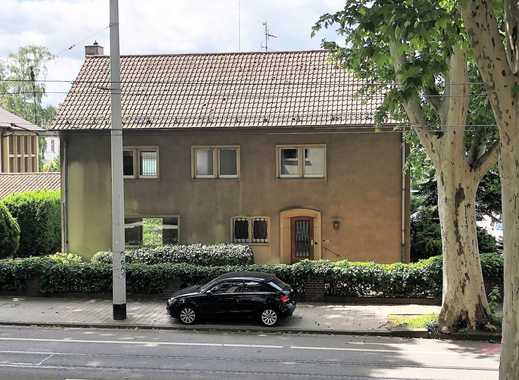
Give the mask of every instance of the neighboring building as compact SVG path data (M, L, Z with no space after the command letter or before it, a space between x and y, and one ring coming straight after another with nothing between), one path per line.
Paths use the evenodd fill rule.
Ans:
M0 173L14 173L39 172L39 159L38 154L39 150L38 137L38 133L43 132L43 129L0 107Z
M196 243L236 242L251 244L258 263L293 262L303 258L387 262L409 261L409 185L404 173L405 153L401 135L390 125L381 128L383 132L375 133L373 113L382 100L381 96L365 101L354 96L363 83L329 63L326 53L321 51L296 52L121 56L123 127L124 131L125 221L127 244ZM59 110L52 128L61 134L64 250L88 256L111 247L110 103L109 60L98 46L91 46L77 79Z
M486 230L486 232L495 238L498 246L502 246L503 242L503 225L501 221L502 220L501 215L496 215L494 214L492 218L488 215L484 215L482 220L478 221L477 224L480 227Z
M44 163L47 163L54 160L59 159L59 154L60 150L59 145L59 137L56 133L56 135L47 135L45 138L45 148L43 151L43 159Z
M60 172L40 172L36 173L4 173L0 174L0 199L14 193L39 190L60 190L61 186L60 177Z

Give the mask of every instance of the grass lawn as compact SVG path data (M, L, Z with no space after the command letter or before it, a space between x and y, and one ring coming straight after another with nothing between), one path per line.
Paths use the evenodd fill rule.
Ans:
M429 314L417 315L400 315L392 314L388 315L388 319L393 327L410 328L427 328L427 325L437 321L438 315L434 313Z

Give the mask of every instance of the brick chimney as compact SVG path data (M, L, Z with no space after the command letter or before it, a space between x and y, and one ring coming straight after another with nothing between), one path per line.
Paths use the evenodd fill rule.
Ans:
M104 50L103 46L100 46L96 40L92 45L89 45L85 46L85 56L95 56L102 55L104 54Z

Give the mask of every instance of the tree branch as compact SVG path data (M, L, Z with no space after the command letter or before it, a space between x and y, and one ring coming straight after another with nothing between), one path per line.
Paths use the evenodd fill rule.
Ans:
M425 99L429 102L436 112L440 113L441 108L444 97L440 95L436 89L434 88L429 88L424 91Z
M513 86L514 82L512 78L513 73L509 65L504 45L502 42L502 37L499 32L491 1L487 0L469 0L461 2L461 12L466 29L471 41L471 45L473 49L480 73L488 88L492 93L490 99L495 105L499 101L493 97L498 95L495 90L497 88L505 88Z
M474 171L478 177L478 179L482 178L491 168L497 164L499 156L499 142L494 142L486 151L484 154L479 157L476 161L472 163L471 167L472 171Z
M504 0L504 8L505 30L506 35L505 48L508 60L512 73L517 74L519 70L519 2L516 0Z
M448 71L446 77L445 91L446 95L440 116L442 127L445 131L444 152L447 158L454 161L465 160L465 148L464 139L470 95L469 91L466 50L460 45L456 45L448 61Z
M470 147L468 151L467 160L470 167L473 167L474 163L481 157L481 151L484 147L484 143L486 132L485 128L477 128L472 138Z
M428 129L425 114L420 104L418 93L415 93L407 99L404 100L403 105L409 120L428 156L432 161L435 166L439 163L439 138L436 136ZM390 41L390 53L393 63L397 84L402 85L401 72L405 63L405 58L399 49L399 44L393 37Z

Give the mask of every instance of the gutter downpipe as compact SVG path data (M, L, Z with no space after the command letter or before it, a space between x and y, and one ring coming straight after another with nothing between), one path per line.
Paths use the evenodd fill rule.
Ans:
M401 134L401 262L406 262L406 146L403 131Z
M60 140L61 172L61 204L62 226L61 230L62 234L62 252L69 252L68 233L68 168L67 147L68 143L66 138L63 132L59 132Z

